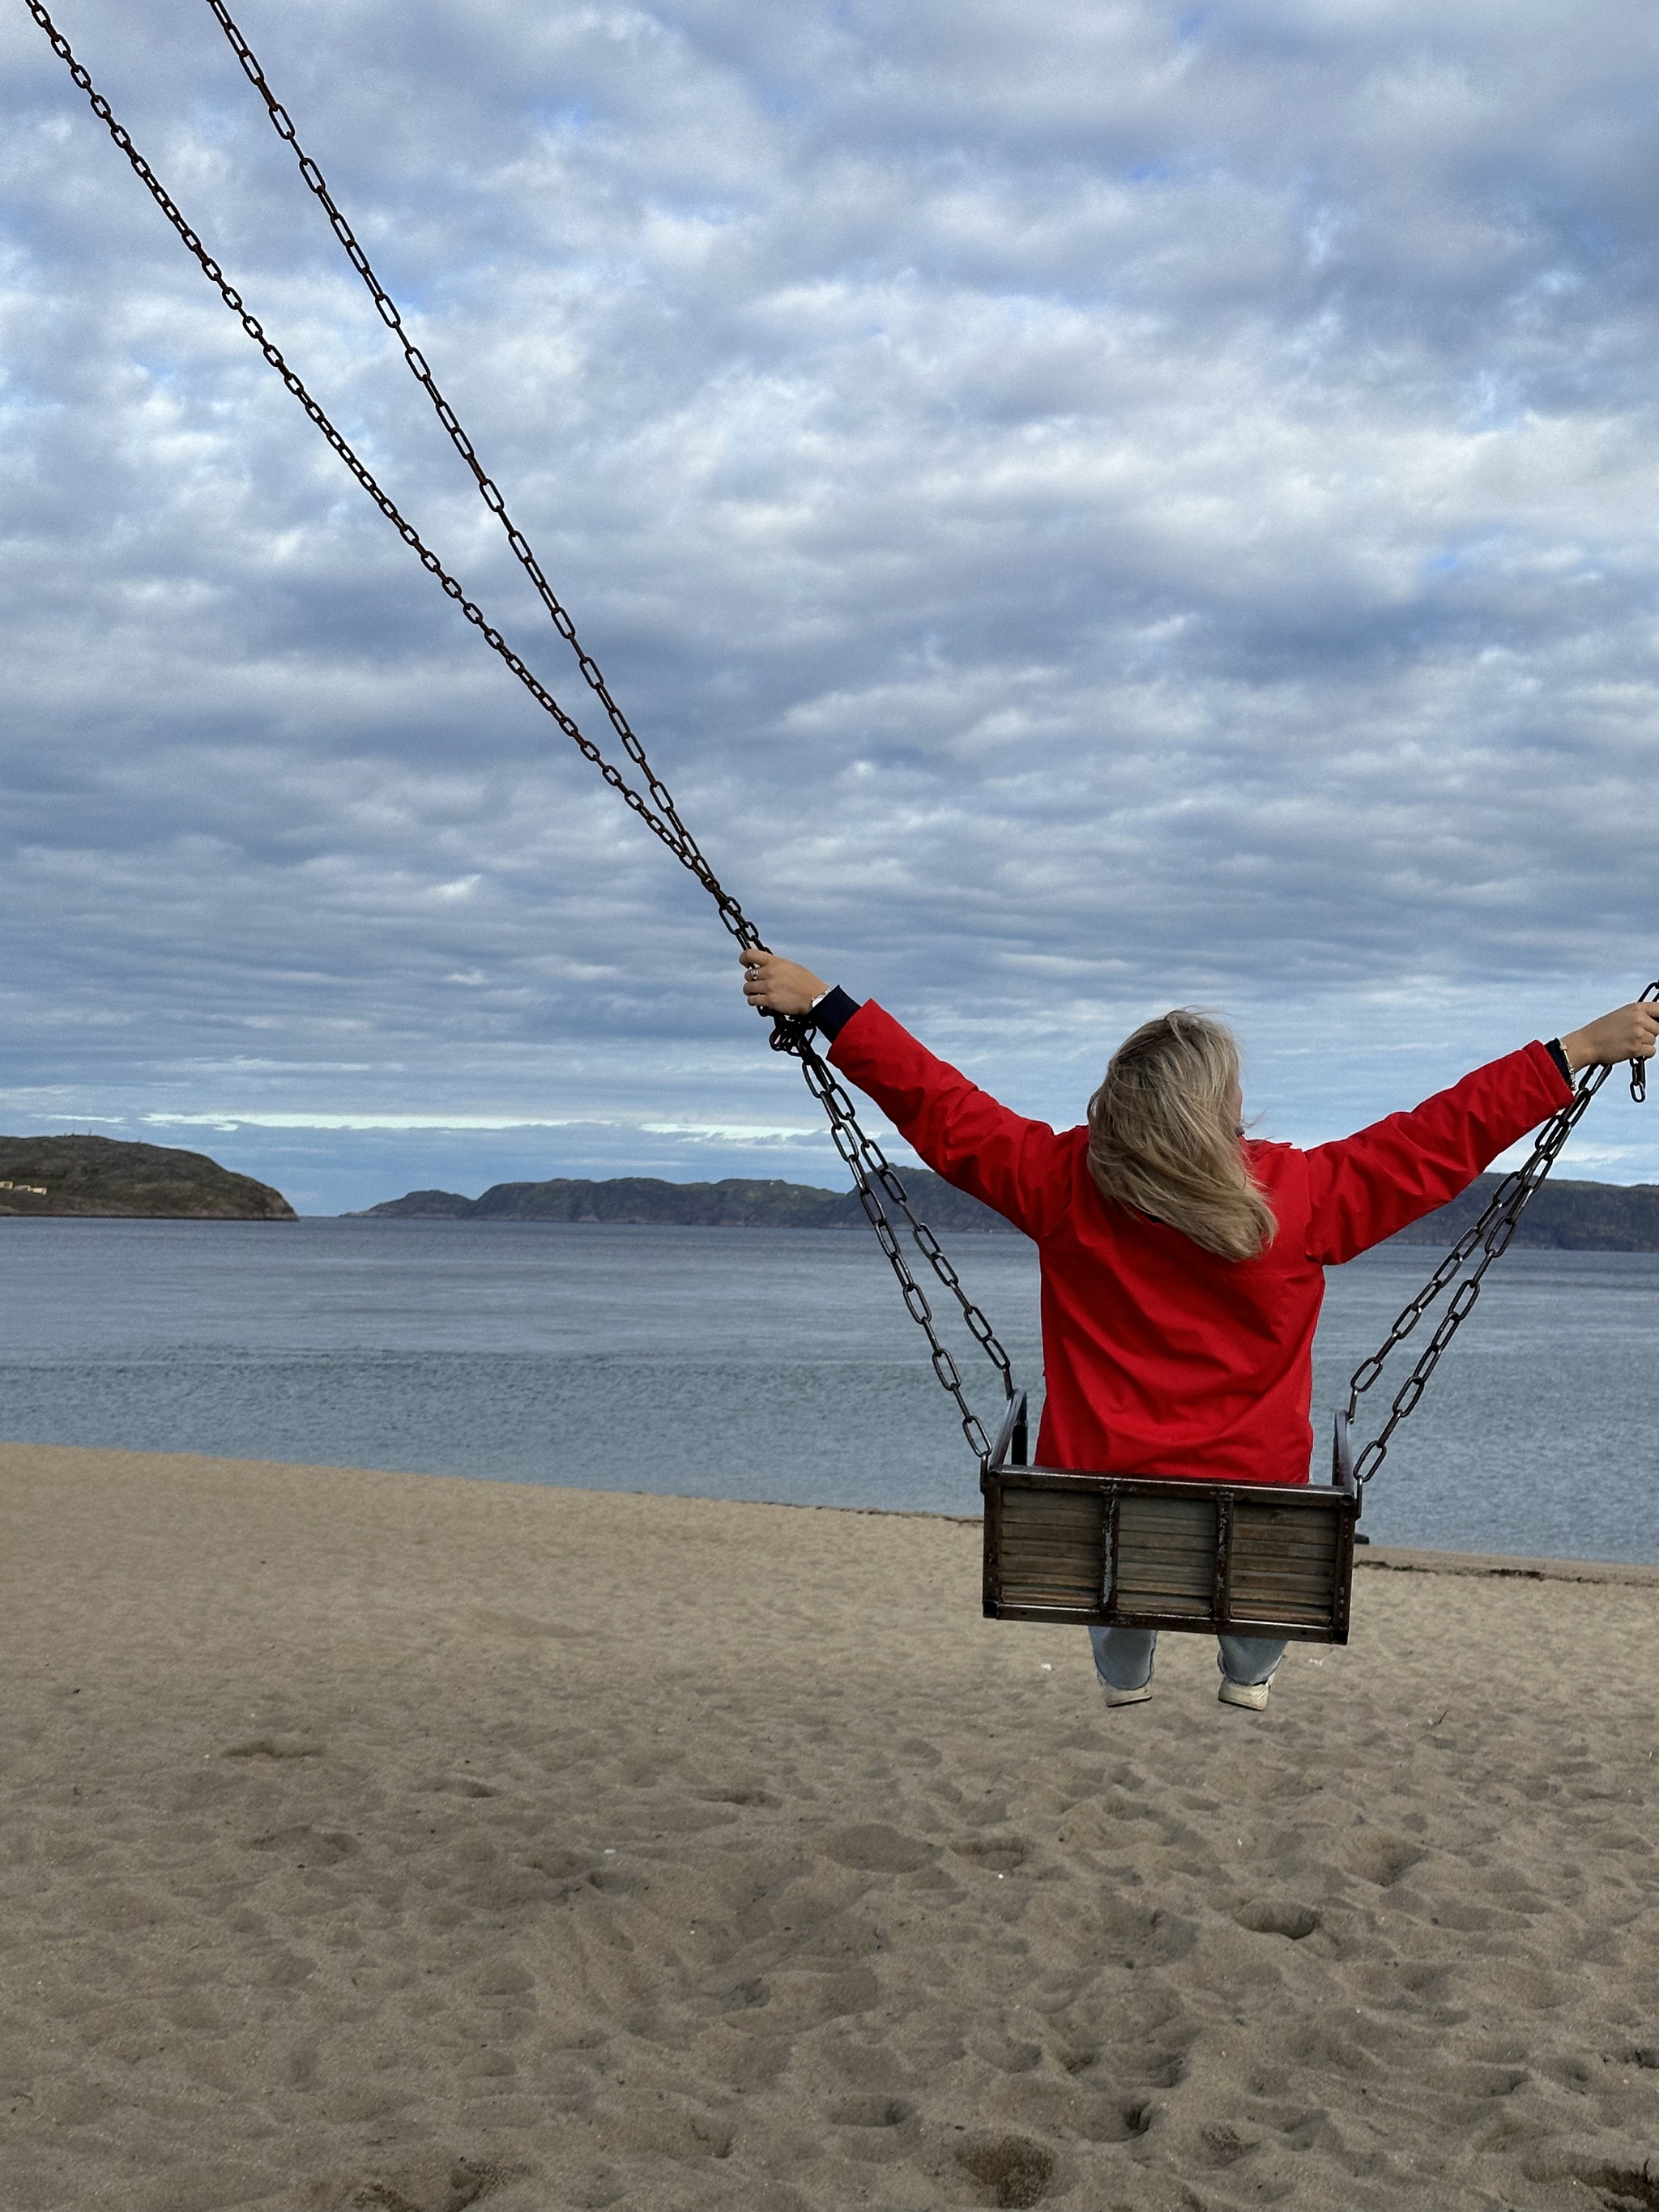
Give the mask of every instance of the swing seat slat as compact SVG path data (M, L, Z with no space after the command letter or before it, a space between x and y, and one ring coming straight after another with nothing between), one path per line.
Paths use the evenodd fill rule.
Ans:
M1014 1399L984 1476L984 1612L991 1618L1253 1635L1340 1644L1347 1641L1355 1528L1360 1509L1344 1417L1340 1418L1331 1485L1289 1487L1048 1469L1027 1466L1025 1394Z

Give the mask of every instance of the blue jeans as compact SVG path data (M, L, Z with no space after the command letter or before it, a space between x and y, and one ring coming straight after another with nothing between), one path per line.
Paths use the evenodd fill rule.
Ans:
M1113 1688L1129 1691L1143 1686L1152 1679L1158 1632L1122 1627L1090 1627L1089 1631L1097 1672L1103 1682ZM1255 1685L1271 1679L1285 1655L1286 1641L1222 1635L1218 1638L1220 1669L1228 1679L1241 1685Z

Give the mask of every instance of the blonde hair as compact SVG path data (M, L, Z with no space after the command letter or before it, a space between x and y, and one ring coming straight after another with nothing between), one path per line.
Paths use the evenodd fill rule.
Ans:
M1117 1049L1089 1107L1089 1168L1102 1194L1178 1230L1205 1250L1233 1261L1254 1257L1271 1243L1278 1226L1271 1207L1249 1170L1233 1116L1232 1095L1239 1079L1239 1050L1232 1033L1216 1018L1193 1009L1176 1009L1135 1030Z

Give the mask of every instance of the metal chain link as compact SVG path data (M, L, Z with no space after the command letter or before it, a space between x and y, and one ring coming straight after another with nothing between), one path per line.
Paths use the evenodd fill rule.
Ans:
M1359 1397L1378 1382L1388 1359L1459 1274L1477 1247L1482 1251L1480 1261L1457 1288L1431 1340L1392 1403L1389 1419L1379 1434L1367 1443L1355 1463L1355 1480L1363 1487L1378 1472L1395 1430L1415 1409L1435 1369L1479 1297L1486 1270L1510 1243L1522 1212L1551 1170L1571 1133L1612 1071L1607 1065L1587 1070L1577 1083L1573 1097L1543 1125L1528 1161L1504 1177L1476 1221L1457 1241L1425 1286L1398 1316L1382 1346L1351 1376L1347 1418L1354 1419ZM1630 1063L1630 1096L1638 1103L1646 1098L1645 1062L1635 1058ZM1659 980L1644 990L1639 1004L1659 1000Z
M41 0L23 1L116 145L222 298L343 463L489 647L625 802L714 898L724 925L742 950L764 950L759 931L720 882L680 816L535 558L420 354L406 336L399 312L378 280L318 169L299 144L291 120L271 91L255 56L220 0L207 0L282 136L294 147L301 169L420 381L558 629L577 654L579 666L644 778L652 798L645 799L583 732L442 565L326 415L226 277L59 32ZM931 1229L916 1217L896 1172L860 1125L852 1102L814 1048L810 1022L774 1016L769 1046L799 1060L807 1086L824 1109L837 1151L851 1171L862 1205L898 1282L907 1309L927 1339L935 1376L957 1403L965 1437L984 1468L991 1449L982 1426L968 1406L957 1364L934 1328L931 1308L905 1261L884 1204L884 1194L902 1211L915 1243L961 1308L964 1322L1000 1374L1007 1399L1014 1395L1011 1363L981 1310L971 1301Z
M823 1107L836 1149L851 1172L864 1210L899 1283L908 1310L927 1338L935 1377L956 1401L964 1436L983 1469L988 1465L991 1446L982 1425L967 1402L957 1364L938 1334L927 1297L908 1267L884 1205L884 1197L901 1209L915 1243L939 1279L956 1298L966 1327L999 1371L1006 1401L1015 1395L1012 1365L984 1314L970 1298L933 1231L915 1214L902 1182L874 1140L860 1126L850 1097L805 1035L793 1048L799 1052L807 1085Z
M509 546L558 631L576 654L580 674L599 699L623 747L643 775L653 805L690 849L696 843L681 821L670 793L653 771L640 740L611 695L599 666L580 643L573 619L555 593L530 544L511 518L502 492L483 467L473 445L405 327L399 309L378 277L348 220L332 196L320 168L298 139L295 123L274 93L249 42L222 0L206 0L246 76L264 104L274 128L295 154L301 178L322 206L336 237L366 286L383 322L398 340L410 369L427 395L450 441L472 475L485 503L500 520Z
M231 284L95 86L40 0L23 0L120 151L225 303L343 463L469 621L550 716L646 824L714 896L726 926L740 945L758 944L760 937L724 888L670 805L666 817L654 810L582 731L443 566L338 431Z

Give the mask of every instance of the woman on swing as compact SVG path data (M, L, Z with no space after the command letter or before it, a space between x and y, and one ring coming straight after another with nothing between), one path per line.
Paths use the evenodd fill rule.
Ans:
M1010 1111L927 1050L873 1001L860 1004L799 964L758 948L743 952L745 998L763 1012L811 1016L838 1072L872 1097L927 1165L1009 1219L1039 1247L1046 1396L1036 1457L1046 1468L1290 1485L1309 1480L1312 1348L1328 1265L1344 1262L1456 1196L1499 1154L1567 1102L1578 1069L1655 1055L1659 1005L1631 1004L1547 1044L1534 1042L1474 1072L1413 1109L1310 1151L1246 1137L1237 1041L1209 1015L1178 1009L1136 1030L1114 1054L1082 1127L1060 1133ZM1151 1698L1156 1633L1110 1626L1089 1631L1106 1705L1132 1705ZM1286 1647L1277 1639L1220 1638L1221 1701L1260 1711Z

